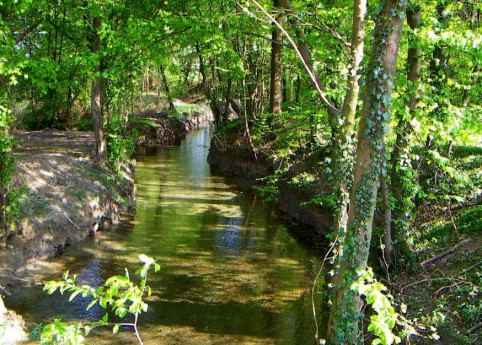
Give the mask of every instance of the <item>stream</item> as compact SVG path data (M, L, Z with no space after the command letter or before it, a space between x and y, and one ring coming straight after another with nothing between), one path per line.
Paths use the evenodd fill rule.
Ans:
M109 230L90 238L86 242L68 247L63 254L46 262L40 262L30 268L29 274L35 281L60 280L63 271L70 270L71 275L77 274L79 283L99 286L110 276L124 273L127 267L133 280L135 271L139 266L138 255L142 253L155 258L161 266L161 271L148 275L148 285L152 287L152 296L148 298L149 310L139 318L139 332L145 344L313 344L315 331L311 303L311 286L320 264L321 253L294 238L304 229L279 215L274 207L266 203L255 193L237 186L234 180L212 175L206 159L210 141L210 128L189 134L179 147L144 147L139 149L135 174L137 189L137 209L135 215ZM7 300L8 307L21 314L29 325L51 322L55 317L67 320L86 319L95 320L103 316L103 310L96 306L86 311L89 301L78 296L70 304L67 297L56 294L49 296L38 285L20 289L15 298ZM115 336L106 328L95 331L86 343L105 344L136 344L132 330L123 330Z

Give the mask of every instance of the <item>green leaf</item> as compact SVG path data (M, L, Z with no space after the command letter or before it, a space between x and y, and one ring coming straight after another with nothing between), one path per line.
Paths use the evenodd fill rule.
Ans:
M116 334L118 333L120 326L120 324L115 324L113 328L113 333Z
M73 300L78 294L82 292L81 290L77 290L75 291L71 294L69 298L69 302Z
M139 256L139 260L143 263L147 265L151 265L154 261L153 258L149 257L148 256L144 254L140 254Z
M92 300L89 304L86 309L87 311L94 306L97 301L95 298L94 300Z

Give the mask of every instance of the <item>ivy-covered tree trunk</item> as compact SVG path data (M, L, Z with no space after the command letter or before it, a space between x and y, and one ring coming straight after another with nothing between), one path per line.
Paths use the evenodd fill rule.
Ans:
M380 174L383 170L384 141L391 115L390 111L391 95L394 82L401 30L405 16L406 1L400 0L387 0L380 12L375 17L375 29L371 55L366 77L366 87L363 111L360 122L352 192L350 196L347 231L343 245L343 252L339 253L338 264L338 283L335 287L335 295L330 315L328 339L330 345L341 344L349 345L363 343L363 338L359 336L359 324L362 302L356 291L351 291L351 285L358 279L357 271L366 269L372 233L372 225Z
M271 77L270 100L270 112L276 114L281 113L282 95L282 66L281 62L282 50L282 31L273 23L272 36L271 59ZM275 10L280 11L276 17L276 21L281 25L283 21L283 14L280 10L280 0L273 0L274 8Z
M346 225L348 214L349 193L352 177L352 169L353 163L352 158L354 153L352 137L355 125L355 118L357 107L359 91L359 80L360 76L358 70L363 59L364 51L364 42L366 34L365 29L365 17L367 9L367 4L366 0L354 0L353 24L350 56L350 66L347 83L347 89L341 114L337 114L332 124L334 143L333 156L332 160L333 164L334 188L337 196L337 213L335 214L334 227L335 236L343 238L346 230Z
M436 119L443 122L449 114L450 97L447 96L447 90L445 87L447 83L447 75L449 71L449 56L446 51L446 43L438 42L434 47L429 65L430 81L433 91L433 97L435 102L435 106L432 112L435 116ZM437 0L436 10L437 14L436 18L441 28L445 28L448 23L452 9L451 10L452 5L450 1L444 0Z
M409 116L401 114L397 126L397 135L394 147L391 156L391 160L390 164L391 168L390 175L391 184L390 191L396 203L393 209L391 229L392 231L391 237L395 240L394 246L387 246L386 251L386 259L393 261L397 252L401 257L408 252L409 248L407 241L407 233L409 225L409 214L412 209L414 193L414 188L408 185L413 183L413 177L411 173L411 167L410 160L408 156L408 148L413 132L411 125L411 121L415 117L419 100L419 88L421 76L422 55L422 51L420 47L420 39L412 32L409 39L409 46L407 60L407 87L408 97L406 101L406 107L408 108ZM421 25L421 10L420 6L410 4L407 10L407 21L409 26L412 31L419 29Z
M6 212L5 208L6 204L6 193L7 195L6 188L2 185L4 184L0 183L0 237L2 236L4 227L6 226ZM4 168L0 166L0 169ZM2 157L0 157L0 158L4 158Z
M102 70L102 66L100 57L98 57L98 63L94 70L96 74L92 82L91 99L91 111L92 117L96 151L96 159L101 162L106 161L106 139L104 134L103 113L102 107L104 88L103 78L101 74ZM97 16L93 18L93 26L94 33L92 37L91 50L92 54L99 54L101 43L99 31L101 26L101 18Z

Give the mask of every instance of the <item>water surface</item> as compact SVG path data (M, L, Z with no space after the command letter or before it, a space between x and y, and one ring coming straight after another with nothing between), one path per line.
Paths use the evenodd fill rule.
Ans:
M104 232L82 244L69 247L62 256L36 266L30 273L40 279L60 279L61 273L68 268L72 274L77 274L79 282L98 286L109 276L123 273L127 267L132 277L138 265L137 256L142 253L156 258L162 267L160 272L147 278L153 290L148 311L141 316L139 329L145 344L313 344L315 329L312 315L310 289L319 264L318 253L295 240L293 236L301 231L298 226L280 218L273 208L252 192L240 189L224 177L212 176L206 159L210 137L207 129L191 133L180 147L154 147L141 149L136 157L137 211L132 219L123 221L115 230ZM66 299L47 295L38 287L27 288L9 304L31 323L50 322L55 316L69 320L83 318L98 319L103 312L97 307L84 311L89 302L77 297L69 304ZM127 331L115 336L101 331L88 343L123 344L136 343L132 333Z

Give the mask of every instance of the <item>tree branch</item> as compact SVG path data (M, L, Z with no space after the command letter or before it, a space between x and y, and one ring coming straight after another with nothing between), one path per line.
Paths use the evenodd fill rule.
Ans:
M336 113L341 113L341 111L332 104L325 94L325 90L320 83L319 80L314 72L313 68L310 68L310 66L305 59L303 55L291 36L282 25L280 25L272 15L268 13L264 7L259 4L256 0L246 0L247 4L250 1L255 4L266 17L281 30L288 40L292 46L298 56L301 60L305 69L308 73L312 82L316 89L322 101L328 108L329 112ZM247 13L254 16L248 8L243 6L238 2L239 6Z
M452 253L457 249L462 246L471 242L473 240L471 239L467 239L460 242L456 245L450 249L441 253L438 255L430 259L428 259L420 263L420 265L423 269L424 268L428 265Z
M27 28L16 38L15 43L18 44L21 42L35 30L42 22L42 20L40 20L38 21Z

